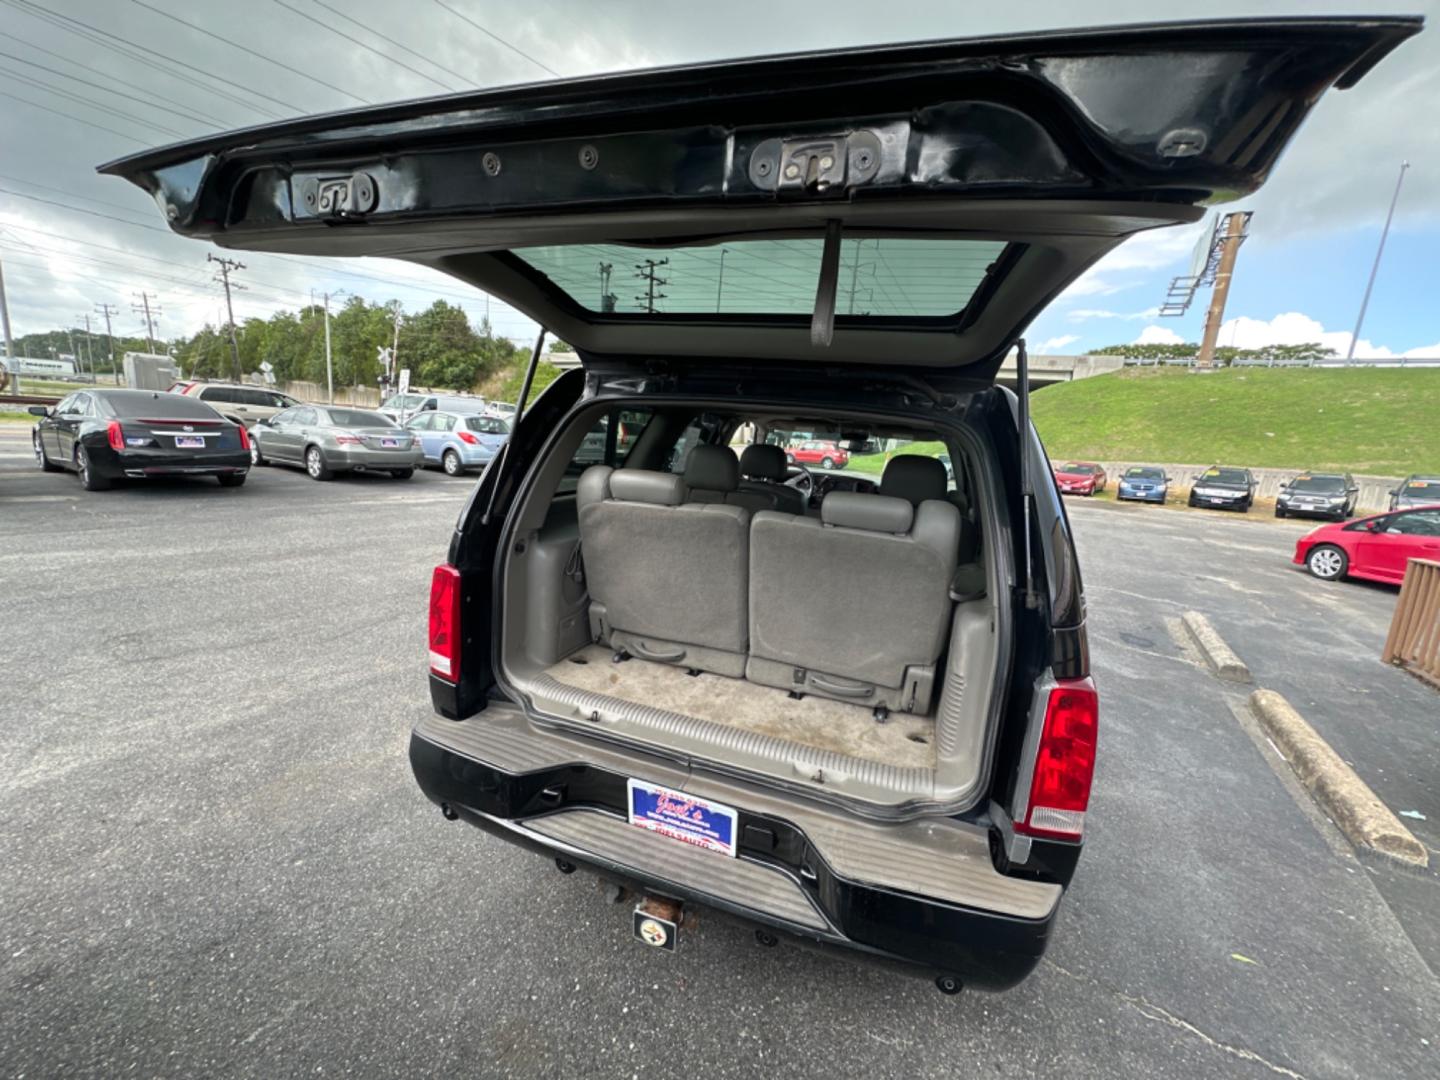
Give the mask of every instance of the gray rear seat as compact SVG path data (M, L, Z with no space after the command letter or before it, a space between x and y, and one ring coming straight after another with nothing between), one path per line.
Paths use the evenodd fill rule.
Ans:
M959 511L943 498L943 479L941 496L912 505L906 498L832 491L821 504L821 520L772 512L756 513L751 527L749 592L750 656L745 672L752 682L905 711L928 712L937 663L946 639L951 611L950 591L963 525Z
M591 596L590 627L596 639L645 659L673 663L737 677L743 675L747 642L747 594L750 512L741 507L689 500L685 479L668 473L594 466L582 473L576 497L587 585Z

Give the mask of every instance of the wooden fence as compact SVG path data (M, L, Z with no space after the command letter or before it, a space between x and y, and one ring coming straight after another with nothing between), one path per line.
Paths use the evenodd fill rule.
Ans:
M1440 562L1413 558L1408 561L1406 572L1382 655L1383 662L1400 665L1440 690Z

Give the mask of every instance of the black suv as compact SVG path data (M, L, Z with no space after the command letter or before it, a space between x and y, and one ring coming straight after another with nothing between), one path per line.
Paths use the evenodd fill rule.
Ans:
M1312 472L1299 475L1283 486L1277 497L1275 511L1276 518L1291 516L1315 516L1337 521L1345 520L1354 514L1359 488L1350 473L1330 474Z
M635 893L634 933L653 947L674 948L685 904L703 905L754 925L759 939L831 946L931 975L942 990L1011 987L1037 966L1079 857L1096 751L1098 697L1089 675L1084 603L1070 528L1029 414L1022 331L1050 299L1135 232L1200 220L1209 202L1254 192L1324 88L1349 85L1421 25L1417 19L1251 20L891 46L611 75L378 107L208 138L106 165L154 195L174 230L233 248L330 256L393 256L441 270L505 300L575 347L580 362L530 403L464 509L428 603L431 712L416 719L409 753L418 784L443 813ZM801 432L833 440L851 459L818 479L782 451ZM1019 345L1014 389L996 385L1003 360Z

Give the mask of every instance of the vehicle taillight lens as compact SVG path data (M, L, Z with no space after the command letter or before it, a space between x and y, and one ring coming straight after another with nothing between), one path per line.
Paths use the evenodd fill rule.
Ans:
M107 427L107 435L110 448L115 451L122 451L126 448L121 423L117 420L111 420Z
M458 682L460 662L459 626L460 622L460 574L453 566L442 564L433 569L429 611L429 647L430 669L433 673L451 682Z
M1081 836L1093 779L1098 731L1098 696L1092 681L1088 678L1063 681L1050 692L1035 763L1028 808L1023 821L1016 821L1016 830L1030 835L1077 839Z
M352 444L357 445L362 444L363 441L361 437L351 434L336 434L334 437L337 444Z
M247 428L242 424L238 426L238 430L241 448L246 450L250 450L250 437Z
M476 436L468 431L460 431L457 433L460 440L471 445L478 445L479 441Z

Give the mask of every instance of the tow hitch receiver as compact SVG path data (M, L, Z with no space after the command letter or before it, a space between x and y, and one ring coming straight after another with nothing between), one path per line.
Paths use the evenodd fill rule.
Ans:
M633 927L636 938L649 946L670 951L675 951L682 914L681 902L660 897L646 896L635 908L633 914Z

